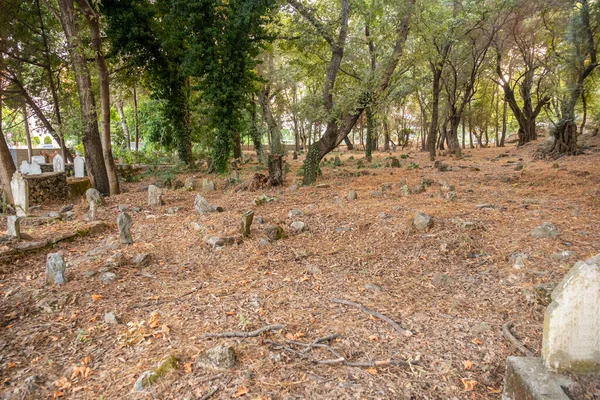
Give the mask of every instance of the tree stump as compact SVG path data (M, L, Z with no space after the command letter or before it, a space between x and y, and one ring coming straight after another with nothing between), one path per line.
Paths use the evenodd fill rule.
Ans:
M268 160L269 180L270 186L279 186L283 184L283 157L280 155L269 155Z

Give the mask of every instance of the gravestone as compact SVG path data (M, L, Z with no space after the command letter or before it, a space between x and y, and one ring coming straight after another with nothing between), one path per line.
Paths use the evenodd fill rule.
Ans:
M56 172L64 172L64 160L61 155L57 154L53 157L52 164L53 162L53 171Z
M77 178L83 178L84 176L84 170L85 162L84 158L80 156L76 156L74 160L74 177Z
M148 190L148 205L151 206L158 206L163 205L162 195L162 191L161 189L154 185L149 185Z
M46 163L46 159L45 156L32 156L31 159L32 162L37 162L38 164L42 164Z
M130 230L132 223L132 219L126 212L122 212L118 214L117 223L119 232L120 242L123 244L132 244L133 242Z
M20 167L20 172L25 175L30 173L30 165L28 161L27 160L23 160Z
M59 253L50 253L47 255L46 272L46 284L52 285L57 284L61 285L66 283L65 272L65 262L62 253L58 252Z
M16 211L17 216L22 217L28 216L27 215L29 207L29 187L28 182L24 179L22 174L17 171L13 175L11 182L11 189L12 191L14 204Z
M242 236L246 237L250 236L250 227L253 221L254 216L254 212L253 211L249 211L245 213L244 213L242 217L240 229L240 234L241 232Z
M215 183L211 180L209 180L205 178L202 182L202 186L203 190L208 191L215 191L216 189Z
M42 173L40 164L35 161L34 161L30 164L29 165L29 175L41 175Z
M547 368L555 371L581 373L600 372L600 254L585 261L577 262L552 293L552 302L548 307L545 314L544 329L542 348L542 357Z
M8 216L7 219L7 233L9 237L15 238L19 240L20 238L20 223L21 217L15 216Z
M218 211L216 207L212 206L208 201L199 194L197 194L195 198L194 205L195 210L201 214L205 214L212 213Z

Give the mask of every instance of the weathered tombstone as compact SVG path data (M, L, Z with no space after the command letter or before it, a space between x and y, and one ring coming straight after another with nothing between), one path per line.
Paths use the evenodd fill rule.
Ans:
M84 168L85 162L84 158L80 156L76 156L74 160L74 177L77 178L83 178L84 176Z
M57 154L53 157L52 164L53 162L53 171L56 172L64 172L64 160L61 155Z
M130 216L124 212L120 212L117 219L118 231L119 229L120 242L123 244L132 244L133 242L130 230L132 224L132 220Z
M46 163L46 159L45 156L32 156L31 159L32 162L37 162L38 164L42 164Z
M199 194L197 194L195 198L194 205L195 210L201 214L205 214L215 212L217 211L217 208L209 204L208 201Z
M7 219L7 233L9 237L11 237L15 238L19 240L20 238L20 223L21 217L17 216L8 216Z
M102 195L97 189L91 188L85 192L86 199L88 203L92 203L93 202L98 204L99 205L103 205L104 201Z
M58 252L59 253L50 253L47 255L46 272L46 284L52 285L57 284L61 285L66 283L65 272L65 262L62 253Z
M413 226L419 231L425 231L433 227L434 223L432 218L426 214L422 212L418 211L413 220Z
M352 201L357 199L357 192L352 190L347 193L347 199L348 201Z
M585 261L577 262L552 293L552 302L548 307L545 314L544 329L542 347L542 355L545 365L549 369L561 372L581 373L600 372L600 254Z
M215 191L216 189L215 183L211 180L204 178L202 182L202 186L203 190L208 191Z
M28 216L27 215L29 207L29 189L28 182L24 179L22 174L17 171L13 175L11 182L11 188L13 196L14 206L15 207L17 216L22 217Z
M253 211L249 211L245 213L244 213L242 217L240 229L240 234L241 232L242 236L246 237L250 236L250 228L253 221L254 216L254 212Z
M27 160L23 160L21 163L20 170L21 174L29 174L30 172L30 165L28 161Z
M148 205L151 206L158 206L163 205L162 195L162 191L161 189L154 185L149 185L148 190Z
M33 162L29 165L29 175L41 175L42 173L40 164L35 161L31 161Z

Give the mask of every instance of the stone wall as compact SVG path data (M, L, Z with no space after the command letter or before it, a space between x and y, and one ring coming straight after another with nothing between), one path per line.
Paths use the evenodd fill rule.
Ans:
M29 198L30 204L42 204L47 201L67 198L69 194L69 187L67 183L65 172L53 172L39 175L30 175L25 177L29 185Z

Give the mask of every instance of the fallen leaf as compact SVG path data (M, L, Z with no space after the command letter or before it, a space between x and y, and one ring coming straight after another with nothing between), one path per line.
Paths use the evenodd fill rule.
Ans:
M91 295L92 301L97 301L103 298L103 296L101 296L103 295L93 294Z
M480 339L476 337L476 338L471 341L471 343L478 345L484 344L483 343Z
M65 394L59 391L54 391L53 394L53 399L60 398L58 397L63 397L64 395Z
M496 389L488 386L487 388L488 392L489 393L494 394L498 394L502 393L502 390L500 389Z
M463 378L461 380L463 384L466 391L473 391L478 382L477 381Z
M380 339L379 338L377 335L370 335L369 338L369 340L376 342Z
M159 326L159 322L158 319L159 313L155 311L150 314L150 318L148 321L148 326L151 328L155 328Z
M146 299L148 300L159 300L160 298L160 296L154 295L156 296L151 296Z
M248 388L244 386L240 386L232 397L235 398L240 397L245 395L249 392Z
M367 371L365 372L367 372L372 375L377 375L377 373L378 373L376 368L369 368L365 370Z
M473 365L473 363L472 362L468 360L464 360L463 362L463 366L465 370L471 370L471 369Z
M81 359L80 361L82 365L86 365L90 363L91 361L91 356L89 355L87 356L86 357Z
M193 372L193 363L191 362L184 364L184 368L185 372L189 374Z
M16 365L16 363L10 362L9 361L6 365L7 368L14 368Z
M230 311L226 312L226 315L229 316L235 315L235 311Z
M62 390L69 389L72 385L71 383L66 376L64 376L54 382L54 385L57 387Z

